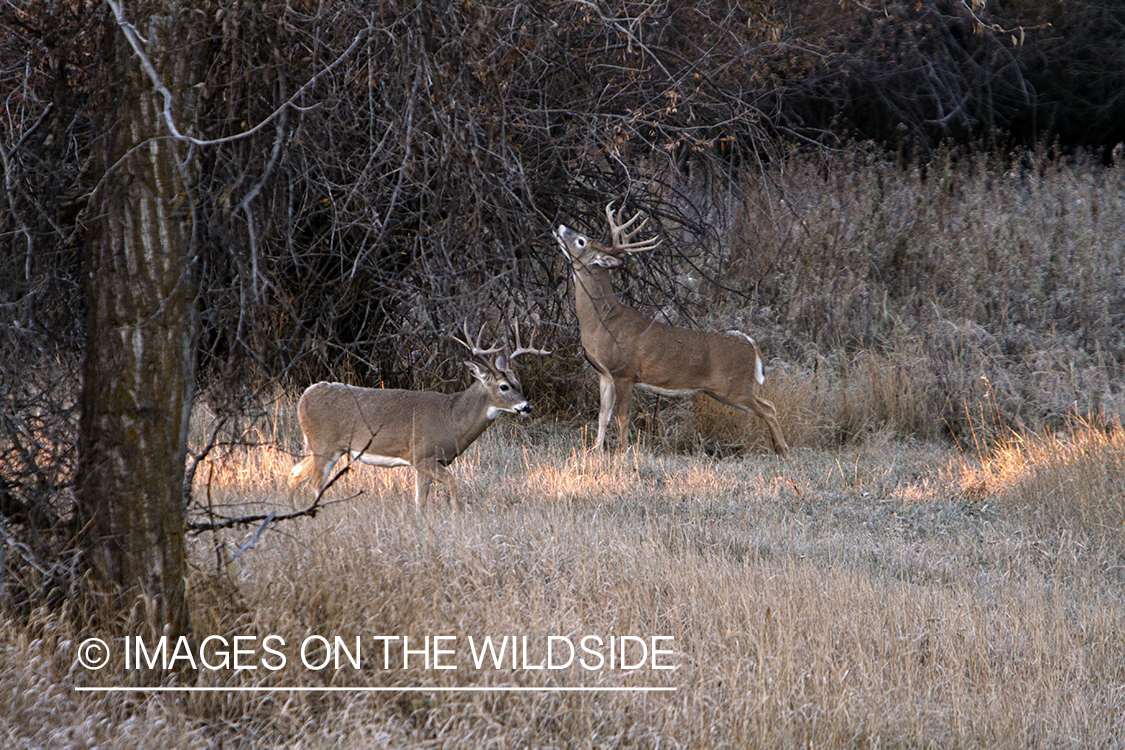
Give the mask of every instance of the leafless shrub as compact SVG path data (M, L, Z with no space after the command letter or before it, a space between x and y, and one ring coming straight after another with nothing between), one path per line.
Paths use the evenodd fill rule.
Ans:
M812 445L883 431L971 438L967 417L987 380L1006 426L1055 423L1076 400L1082 414L1120 409L1122 278L1105 259L1119 257L1121 174L1035 150L1007 160L934 147L938 139L1036 120L1035 137L1064 132L1064 124L1089 120L1091 131L1065 130L1076 140L1110 146L1120 133L1119 10L1086 2L1061 17L1047 5L1028 4L1026 17L1003 18L977 3L562 2L553 4L393 2L228 4L200 21L212 35L214 64L199 87L201 138L232 139L201 150L193 237L198 249L201 390L224 422L213 444L246 440L243 427L266 394L324 377L371 385L434 387L459 377L456 350L446 335L464 320L516 313L540 316L555 358L529 369L524 382L543 406L577 417L594 395L575 341L566 275L547 233L559 219L598 234L604 204L613 198L652 215L665 250L620 278L628 301L683 325L729 324L754 329L779 374L866 378L838 391L868 395L888 388L872 356L903 356L888 366L912 374L917 414L889 401L869 412L838 410L826 400L830 385L808 394L779 376L776 384L794 400L777 404ZM85 199L101 176L93 163L92 92L108 83L92 80L105 11L101 3L16 0L0 8L0 167L0 319L6 560L39 546L26 505L65 525L74 452L74 398L80 386ZM898 163L843 145L850 134L919 145Z

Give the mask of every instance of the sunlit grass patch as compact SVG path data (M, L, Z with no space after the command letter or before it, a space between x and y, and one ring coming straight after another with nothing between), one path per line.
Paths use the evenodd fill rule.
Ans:
M156 735L183 747L205 747L216 738L233 747L445 746L766 747L881 745L1007 748L1110 745L1120 727L1125 666L1125 606L1105 554L1070 554L1079 549L1006 500L1007 494L1060 454L1072 476L1085 456L1118 456L1121 438L1112 431L1064 440L979 461L936 443L873 440L838 451L797 450L786 460L750 453L723 459L640 446L621 454L590 453L577 430L508 421L489 431L453 467L465 489L469 509L455 514L439 492L421 513L413 508L411 471L357 466L329 491L333 500L317 516L261 529L256 525L191 536L194 636L283 636L291 659L280 669L202 671L180 678L211 686L369 686L402 691L363 695L300 693L91 697L68 691L68 680L114 685L137 679L119 670L80 674L73 665L74 634L35 640L16 627L0 662L2 681L25 696L7 709L14 746L50 746L68 731L126 748L146 746L131 716L160 724ZM270 445L233 447L199 472L197 491L240 511L280 506L293 456ZM664 636L676 669L539 669L548 638ZM437 670L418 657L388 669L373 636L452 637L457 669ZM310 670L294 657L301 640L318 634L366 646L360 666ZM442 692L453 687L675 687L672 693L624 694ZM503 638L531 648L514 662L474 664L467 639Z
M1092 423L1075 417L1068 432L1037 434L1011 434L989 451L978 466L967 467L964 479L967 489L992 496L1007 509L1036 523L1045 533L1065 529L1118 550L1125 550L1125 432L1119 422L1104 424Z

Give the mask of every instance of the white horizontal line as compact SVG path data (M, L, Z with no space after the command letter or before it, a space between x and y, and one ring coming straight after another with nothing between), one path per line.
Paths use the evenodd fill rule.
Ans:
M567 687L504 686L479 686L459 687L437 686L433 687L417 686L391 687L329 686L280 686L276 687L262 686L230 687L226 686L206 687L179 686L145 687L120 686L114 687L84 687L76 686L74 690L84 692L121 693L130 692L334 692L427 692L431 693L446 692L474 692L478 693L495 692L676 692L677 687L650 686L632 687L601 687L589 686Z

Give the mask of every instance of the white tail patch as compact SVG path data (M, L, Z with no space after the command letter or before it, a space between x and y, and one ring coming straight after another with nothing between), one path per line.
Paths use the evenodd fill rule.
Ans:
M764 385L765 381L764 366L761 358L758 354L756 344L753 338L741 331L733 329L726 332L730 335L739 336L748 341L751 345L755 347L755 370L754 375L756 382L760 385Z
M737 336L742 338L749 342L751 345L756 347L756 343L754 339L750 336L742 331L735 329L733 329L726 332L729 335Z

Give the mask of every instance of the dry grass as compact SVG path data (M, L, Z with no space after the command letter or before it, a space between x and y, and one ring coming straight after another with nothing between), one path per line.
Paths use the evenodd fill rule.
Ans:
M819 381L819 393L852 393L847 405L808 399L815 422L804 444L825 447L880 429L929 439L940 436L970 442L978 402L991 398L998 434L1059 430L1076 410L1087 420L1125 418L1122 378L1125 368L1125 169L1106 168L1081 155L1066 158L1045 149L1011 156L951 149L924 165L903 165L857 147L829 159L800 153L742 181L754 191L732 215L728 253L715 255L711 272L728 284L753 291L748 299L728 296L720 288L700 289L723 324L736 324L752 332L779 376Z
M1125 401L1125 277L1120 270L1125 224L1125 173L1037 154L1017 162L955 153L920 172L858 157L839 165L799 159L777 167L742 215L740 245L756 250L727 269L756 291L752 306L733 310L701 289L719 322L751 329L771 361L764 396L776 402L793 455L777 461L759 422L714 403L639 398L637 449L623 456L590 456L587 427L502 420L454 465L471 510L452 515L441 490L422 514L413 510L411 471L356 468L331 489L335 503L310 520L191 537L194 637L281 635L291 657L283 669L128 674L120 662L94 673L76 664L78 643L100 633L75 630L66 610L0 626L0 745L7 747L380 747L991 748L1125 747ZM235 514L294 507L283 484L301 444L290 397L230 432L234 448L214 452L196 474L195 506ZM672 636L676 671L477 669L467 661L467 637L528 637L536 663L549 636ZM458 670L385 669L374 635L456 636ZM156 679L209 686L363 686L399 690L361 694L314 692L101 695L75 692L75 685L129 686ZM314 671L299 664L295 646L311 634L366 639L361 667ZM671 693L443 692L442 687L670 686ZM592 381L559 376L566 414L592 420L597 405ZM532 395L543 413L552 396Z
M1042 536L1069 535L1107 548L1119 556L1125 554L1125 464L1125 433L1120 422L1109 424L1091 424L1076 417L1072 431L1037 435L1010 434L998 445L980 467L967 471L966 482L980 493L994 495L1000 503L1019 512L1025 521L1035 525Z
M16 699L5 708L4 744L11 747L434 747L1120 747L1125 739L1125 604L1121 592L1122 432L1081 431L1066 440L1015 443L978 463L935 444L873 439L842 451L799 450L786 462L759 453L723 460L643 448L620 457L591 456L580 449L581 433L552 425L501 423L454 465L472 509L453 516L441 491L423 514L412 509L410 471L357 468L332 489L335 496L363 495L264 534L235 560L229 558L256 530L202 536L192 540L195 636L279 634L292 657L279 671L205 671L179 678L205 685L421 687L429 690L363 694L290 693L97 696L72 692L74 684L131 685L137 678L118 667L92 674L73 664L78 636L48 617L27 627L5 626L0 683ZM550 635L672 635L676 671L474 669L465 643L486 636L528 636L537 662ZM289 454L268 446L217 455L199 474L197 493L217 506L284 507ZM371 635L456 636L458 670L385 669ZM309 634L365 638L363 666L315 671L299 665L294 647ZM672 686L673 693L448 693L435 687L508 686ZM1075 484L1083 485L1077 522L1062 535L1048 521L1069 508Z

